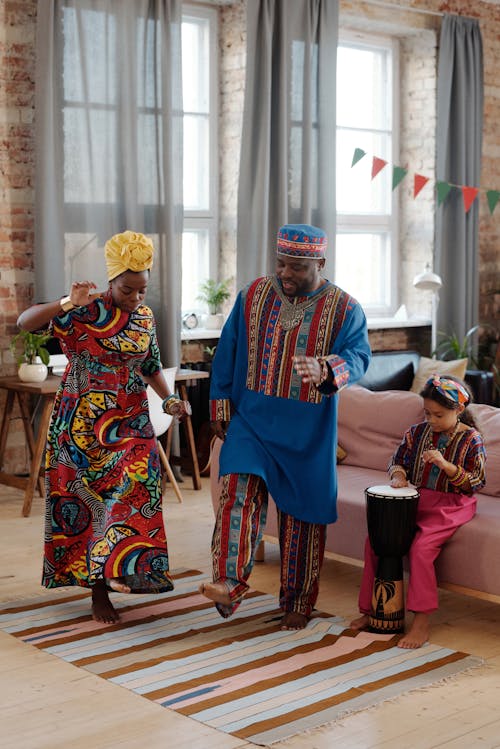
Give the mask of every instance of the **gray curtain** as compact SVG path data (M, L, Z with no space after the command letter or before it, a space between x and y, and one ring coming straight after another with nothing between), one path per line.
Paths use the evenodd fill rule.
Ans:
M52 300L66 293L72 280L91 279L104 289L107 285L103 252L104 242L113 234L129 229L150 234L157 249L147 299L155 314L164 365L178 364L180 353L182 202L182 88L181 65L181 0L39 0L37 9L36 88L35 294L38 301Z
M439 51L437 98L437 179L456 185L480 187L483 114L483 59L481 34L478 21L473 19L445 15L442 22ZM478 322L479 295L478 264L479 206L477 197L469 211L465 213L461 190L454 188L437 210L436 231L436 271L443 280L438 311L437 328L447 334L456 333L461 340L466 332Z
M237 284L241 286L259 276L273 272L275 265L276 239L277 230L283 223L311 223L325 229L333 248L335 236L335 136L336 62L338 31L338 0L250 0L247 4L247 67L238 200L237 259ZM333 277L332 260L326 273Z

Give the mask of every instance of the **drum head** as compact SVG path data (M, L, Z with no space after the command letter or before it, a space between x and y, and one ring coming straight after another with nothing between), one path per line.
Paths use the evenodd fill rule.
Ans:
M367 495L375 497L386 498L409 498L419 496L419 492L414 486L410 485L396 488L389 485L378 485L367 488L365 491Z

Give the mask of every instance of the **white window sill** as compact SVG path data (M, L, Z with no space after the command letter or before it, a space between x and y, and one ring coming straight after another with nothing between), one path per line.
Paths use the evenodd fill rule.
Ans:
M431 324L431 320L426 318L421 318L404 320L400 320L392 318L373 318L367 320L367 325L369 330L399 328L421 327L430 326Z
M191 330L182 329L181 334L181 340L185 341L198 340L213 339L217 339L220 337L221 331L220 329L209 329L198 327Z

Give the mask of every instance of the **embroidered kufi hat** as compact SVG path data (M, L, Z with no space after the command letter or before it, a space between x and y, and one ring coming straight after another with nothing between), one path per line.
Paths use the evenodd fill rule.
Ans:
M302 258L317 259L324 258L327 246L327 238L326 234L323 230L313 226L304 224L288 224L281 227L278 232L277 241L277 254L293 257Z
M104 248L108 279L110 281L126 271L140 272L146 270L150 270L153 264L154 246L152 240L143 234L127 230L127 231L115 235L107 241Z

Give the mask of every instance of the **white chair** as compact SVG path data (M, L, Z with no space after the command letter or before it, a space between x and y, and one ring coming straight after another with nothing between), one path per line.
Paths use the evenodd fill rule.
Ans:
M162 400L156 393L149 384L146 389L148 400L150 417L156 438L159 437L169 430L173 420L172 416L165 413L162 407ZM179 502L182 502L182 496L177 482L166 453L160 441L157 438L160 459ZM175 379L177 371L177 367L171 367L162 370L171 393L175 392Z

